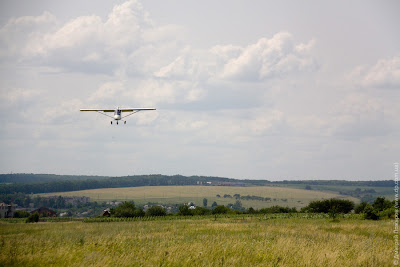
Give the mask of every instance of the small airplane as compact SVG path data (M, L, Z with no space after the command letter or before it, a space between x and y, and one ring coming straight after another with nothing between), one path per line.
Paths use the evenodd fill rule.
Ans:
M119 120L125 121L124 122L124 124L126 124L126 120L123 120L123 119L136 113L140 111L157 110L154 108L121 108L117 107L116 109L80 109L80 111L94 111L111 118L116 121L116 123L117 125ZM114 116L109 116L111 115L105 114L108 112L114 112ZM130 112L128 115L122 116L122 112ZM111 124L113 124L113 121L111 121Z

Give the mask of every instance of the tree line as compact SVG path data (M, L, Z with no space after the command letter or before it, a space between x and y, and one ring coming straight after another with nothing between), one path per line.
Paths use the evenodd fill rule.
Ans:
M233 180L228 178L193 176L188 177L179 175L170 176L162 175L139 175L135 176L116 177L97 179L75 180L65 180L46 182L24 183L14 183L0 184L0 194L19 193L31 194L42 193L62 192L84 190L90 189L109 188L134 187L143 186L157 186L180 185L195 185L199 182L216 181L220 181Z
M355 205L353 201L348 200L336 199L319 200L310 202L307 206L303 208L299 211L295 208L284 207L277 205L267 208L255 209L251 207L247 209L242 208L240 204L233 205L229 203L227 206L221 205L216 205L212 208L204 207L195 207L188 205L179 205L177 215L180 216L193 216L225 214L261 214L284 213L295 213L299 212L304 213L322 213L329 214L331 218L335 218L340 214L347 214L353 211L358 214L362 214L364 219L368 219L377 220L381 218L394 218L394 201L387 200L383 197L378 197L372 205L363 202L357 205ZM154 216L166 216L167 214L164 208L161 206L156 205L151 207L145 212L141 209L136 207L133 202L124 202L117 207L110 210L110 216L115 217L131 217Z
M222 182L235 184L239 183L246 186L251 185L255 186L301 184L306 186L317 185L360 186L381 187L394 187L394 180L370 181L355 181L333 180L299 180L295 181L289 180L279 181L257 180L243 180L219 177L203 176L186 176L178 175L168 176L159 174L127 176L121 177L93 176L65 175L43 174L0 174L0 194L17 192L26 193L40 193L61 192L90 189L107 188L145 186L151 186L156 185L160 186L167 185L194 185L198 184L207 185L207 182L221 183Z

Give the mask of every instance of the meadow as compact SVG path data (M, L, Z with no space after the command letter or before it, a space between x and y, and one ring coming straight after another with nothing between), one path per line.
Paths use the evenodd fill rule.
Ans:
M271 201L245 200L241 200L243 207L247 208L252 207L257 209L276 205L300 208L306 206L310 201L317 200L335 198L352 200L356 203L360 203L358 199L348 196L343 196L335 193L282 187L264 186L245 187L227 186L146 186L142 187L109 188L55 193L38 194L44 196L58 195L65 196L85 196L90 197L91 201L116 201L132 200L138 205L142 205L149 202L163 204L178 204L192 202L199 206L203 206L203 198L207 198L209 207L215 201L220 205L226 205L230 203L235 203L235 198L223 198L225 194L232 195L239 194L243 196L248 195L252 195L271 198ZM222 197L215 197L219 195Z
M298 214L294 216L286 215L263 216L233 215L216 217L204 217L148 219L130 221L98 222L96 220L63 222L42 222L34 224L14 223L0 220L0 266L213 266L391 266L393 257L393 220L374 221L364 220L355 217L341 218L339 222L333 222L330 218L318 217L313 218Z

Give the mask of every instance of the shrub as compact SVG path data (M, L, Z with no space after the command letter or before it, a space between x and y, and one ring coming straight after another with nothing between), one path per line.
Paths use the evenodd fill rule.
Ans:
M25 218L29 217L30 213L24 210L17 210L19 211L15 211L14 216L14 218Z
M333 209L334 209L336 213L349 213L354 207L354 202L348 200L332 199L328 199L330 200L314 201L310 202L309 204L304 210L308 212L317 213L328 213Z
M365 208L368 204L369 203L364 202L359 203L361 204L356 205L354 210L356 214L359 214L363 213Z
M377 209L379 211L384 211L384 210L392 208L394 206L391 201L387 200L383 197L378 197L373 203L372 205L374 209Z
M255 214L258 212L252 207L250 207L247 211L248 214Z
M212 211L212 214L225 214L229 212L229 209L226 207L222 205L220 205L216 206Z
M166 216L166 212L164 208L160 206L153 206L148 209L147 208L146 215L147 216Z
M25 222L27 223L31 223L38 222L39 220L40 215L39 214L38 212L33 212L35 213L30 214L28 218L27 218Z
M370 205L369 204L365 207L363 215L364 219L379 220L379 212Z
M296 208L283 207L281 206L276 205L268 208L263 208L259 210L259 213L265 214L272 213L293 213L297 212Z
M111 215L114 217L135 217L142 216L144 215L140 214L144 212L136 208L136 207L134 203L125 201L117 207L113 209L110 210Z
M211 210L207 208L200 207L196 207L196 209L192 210L194 216L195 215L207 215L211 214Z
M190 210L188 205L182 205L178 207L179 211L177 215L184 216L192 216L193 214L191 208Z

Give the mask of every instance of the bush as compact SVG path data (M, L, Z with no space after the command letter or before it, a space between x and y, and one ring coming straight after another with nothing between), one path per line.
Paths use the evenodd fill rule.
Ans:
M381 218L384 218L395 219L395 208L393 207L389 209L387 209L385 210L380 212L379 214Z
M30 213L24 210L17 210L19 211L15 211L14 216L14 218L25 218L29 217Z
M349 213L354 207L354 202L348 200L332 199L328 199L330 200L314 201L310 202L309 204L304 210L308 212L315 213L328 213L332 211L330 210L334 210L336 214L337 213Z
M191 208L190 210L188 205L182 205L178 207L179 211L177 215L184 216L192 216L193 214Z
M129 202L125 201L117 207L113 209L110 210L110 212L113 217L137 217L144 216L144 212L141 210L136 208L135 204L133 202Z
M207 208L200 207L196 207L196 209L192 210L194 216L195 215L207 215L211 214L211 210Z
M258 211L263 214L272 213L293 213L297 212L296 208L283 207L281 206L276 205L268 208L263 208Z
M257 211L252 207L250 207L247 211L248 214L257 214Z
M394 206L391 201L387 200L383 197L378 197L373 203L372 205L374 209L377 209L379 211L383 211L387 209L394 207Z
M153 206L148 209L147 208L146 215L147 216L166 216L166 212L164 208L160 206Z
M363 215L364 219L379 220L379 211L373 208L374 207L368 204L365 208L364 211Z
M225 214L229 212L229 209L226 207L222 205L220 205L216 206L212 211L212 214Z
M31 223L38 222L39 220L40 215L39 214L38 212L33 212L35 213L30 214L28 218L27 218L25 222L27 223Z
M359 203L361 204L356 205L354 210L356 214L359 214L363 213L365 208L368 204L369 203L364 202Z

